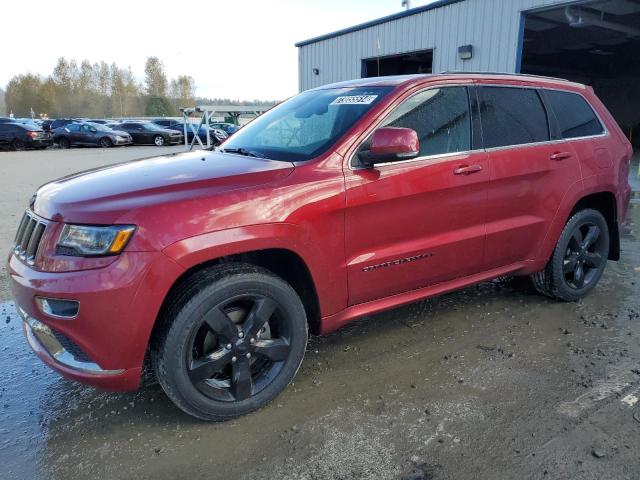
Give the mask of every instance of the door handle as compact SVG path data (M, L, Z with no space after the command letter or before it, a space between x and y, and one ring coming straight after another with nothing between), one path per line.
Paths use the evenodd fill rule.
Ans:
M554 152L550 157L551 160L555 160L558 161L566 159L571 157L572 156L570 152Z
M480 165L474 164L476 165L464 165L459 167L455 169L453 173L456 175L467 175L478 172L482 170L482 166Z

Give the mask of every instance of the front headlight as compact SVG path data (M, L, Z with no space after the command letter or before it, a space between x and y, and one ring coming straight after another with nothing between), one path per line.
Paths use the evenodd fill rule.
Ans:
M56 249L56 253L60 255L79 256L99 256L114 255L120 253L124 248L134 232L135 227L130 225L104 226L93 226L65 225L60 236Z

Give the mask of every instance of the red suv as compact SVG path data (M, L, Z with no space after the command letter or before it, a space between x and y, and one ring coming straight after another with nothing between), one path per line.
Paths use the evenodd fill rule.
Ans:
M328 333L355 318L504 275L531 275L539 292L566 302L585 296L597 283L608 259L619 259L619 228L631 197L627 177L633 148L590 87L561 80L526 76L448 74L373 78L335 84L301 93L267 112L228 139L216 152L201 151L137 161L66 177L38 189L19 226L9 264L11 284L29 343L42 360L66 377L111 390L137 389L143 370L151 367L168 396L184 411L203 420L224 419L254 411L273 399L293 378L303 358L309 332Z

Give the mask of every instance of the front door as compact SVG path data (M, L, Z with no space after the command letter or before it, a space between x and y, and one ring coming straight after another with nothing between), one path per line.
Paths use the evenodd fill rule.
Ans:
M387 126L411 128L417 132L420 142L420 155L415 159L365 168L359 166L357 153L345 169L347 201L346 218L346 247L350 305L356 304L465 276L479 272L483 263L485 232L485 213L489 175L486 152L474 149L470 111L469 90L465 85L427 89L411 96L398 106L379 126ZM366 150L369 145L365 141L358 151Z

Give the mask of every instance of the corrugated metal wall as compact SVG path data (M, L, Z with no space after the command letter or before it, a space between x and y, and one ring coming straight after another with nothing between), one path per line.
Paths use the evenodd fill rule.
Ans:
M572 3L560 0L466 0L349 33L299 47L299 87L301 91L329 83L361 77L363 59L397 54L420 50L433 50L433 71L488 71L515 72L517 61L521 11L553 5ZM464 62L458 58L458 45L473 44L473 58ZM319 76L312 73L312 68L319 68Z

